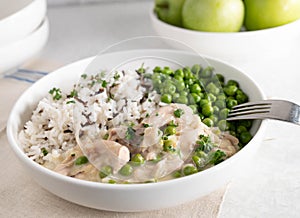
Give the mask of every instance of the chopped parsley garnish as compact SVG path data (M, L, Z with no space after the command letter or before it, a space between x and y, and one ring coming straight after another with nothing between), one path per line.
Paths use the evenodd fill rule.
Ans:
M103 137L104 140L107 140L109 136L109 134L107 132Z
M87 78L87 74L83 74L82 73L81 78L86 79Z
M114 79L117 80L120 78L120 75L117 71L114 76Z
M59 88L54 88L56 87L52 88L49 92L49 94L51 94L53 98L53 100L58 100L62 98L61 91Z
M181 109L178 109L174 111L174 116L178 118L180 118L184 113L185 112Z
M137 70L135 71L139 74L143 74L147 71L146 70L144 67L144 63L142 63L141 67Z
M146 117L146 118L150 116L148 112L145 117Z
M211 141L210 137L209 136L201 135L199 136L199 140L196 141L196 144L200 146L198 147L197 147L195 151L202 151L206 153L210 152L214 146L214 145Z
M132 140L135 136L135 131L130 125L127 129L126 133L125 134L125 138L128 140Z
M146 128L150 127L150 125L146 123L143 123L143 127Z
M70 94L69 96L72 97L77 97L78 96L78 92L77 91L73 89Z
M154 115L159 116L159 114L157 113Z
M209 162L211 164L216 165L220 163L225 160L226 155L223 151L219 150L215 151L217 152L212 153L211 158Z
M102 87L105 88L107 87L107 83L104 79L102 82Z
M71 101L67 101L66 104L76 103L75 102L74 100L69 100Z
M41 151L45 157L48 153L48 152L46 148L41 148Z

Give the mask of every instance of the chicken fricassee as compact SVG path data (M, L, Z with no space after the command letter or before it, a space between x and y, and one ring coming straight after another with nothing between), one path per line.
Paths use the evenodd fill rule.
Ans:
M196 77L194 84L184 84L185 88L181 90L176 79L176 71L167 75L162 70L158 73L157 68L147 75L147 70L141 71L116 72L110 76L103 74L88 76L84 74L79 82L69 94L63 93L57 88L49 92L48 96L41 100L33 114L31 120L26 123L19 136L27 156L42 165L63 175L85 180L108 183L136 183L155 182L190 175L206 169L215 165L234 155L242 146L239 138L242 134L235 134L234 129L241 128L242 123L233 123L231 129L227 126L223 129L217 125L225 119L217 118L216 125L208 125L207 119L213 120L212 113L205 117L204 102L195 101L196 95L205 100L217 111L217 101L224 97L225 107L218 107L219 111L226 109L227 97L234 100L233 96L220 91L234 85L225 86L224 81L214 86L219 89L218 93L205 93L215 79L213 74L206 78L205 85L199 76L207 69L201 69L196 73L190 72ZM195 99L184 102L180 98L183 91L187 92L187 98ZM175 87L174 92L167 89L165 85L169 83ZM158 86L158 77L163 80L164 85ZM216 99L210 102L208 94L214 95ZM204 91L195 90L195 84L199 85ZM164 97L168 95L172 96L170 102ZM243 132L248 132L251 125Z

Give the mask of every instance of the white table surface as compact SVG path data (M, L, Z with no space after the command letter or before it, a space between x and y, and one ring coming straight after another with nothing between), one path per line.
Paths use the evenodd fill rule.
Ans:
M228 188L220 213L220 217L299 217L300 211L300 127L282 122L269 121L264 141L259 149L253 162L239 177L234 179ZM57 7L48 7L48 14L51 31L49 41L40 58L61 64L70 63L86 57L95 55L108 46L121 40L137 36L155 35L148 16L149 11L152 6L152 1L134 1L126 2L118 1L114 3L105 3L88 5ZM274 97L283 98L300 103L300 42L291 54L277 59L271 59L262 56L259 61L251 61L235 64L257 81L268 97Z

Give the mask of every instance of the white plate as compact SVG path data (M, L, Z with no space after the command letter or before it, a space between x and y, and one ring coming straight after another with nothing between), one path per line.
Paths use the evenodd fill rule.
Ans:
M22 39L26 37L30 34L35 31L42 22L46 14L47 3L46 0L0 0L0 47Z
M49 25L48 20L46 17L41 24L34 32L23 39L7 45L0 47L0 74L4 73L10 69L18 66L34 56L43 48L47 41L49 33Z
M82 205L103 210L118 211L136 211L155 210L174 206L201 197L226 184L243 169L251 157L260 145L265 127L265 121L254 127L256 133L252 140L238 153L221 163L204 171L185 177L157 183L145 184L108 184L85 181L65 176L47 169L33 161L25 155L17 137L18 133L28 119L29 120L33 110L42 97L44 97L51 88L58 87L65 91L69 91L73 88L73 84L77 82L81 75L93 59L89 58L69 65L49 74L35 83L21 95L10 114L7 126L7 135L11 146L30 176L46 189L58 196L69 201ZM107 68L110 69L117 67L121 64L128 67L131 62L133 67L139 66L143 63L152 67L158 64L153 58L149 62L150 56L168 58L172 60L172 64L178 62L183 65L189 65L197 63L202 64L198 56L185 53L166 50L141 50L137 51L128 51L105 54L96 59L106 64L98 68L98 70ZM240 82L241 87L248 93L251 100L260 100L265 98L263 93L254 81L246 75L237 69L229 65L214 59L208 59L217 72L221 73L228 79L235 79ZM146 59L138 57L148 57ZM135 60L140 59L139 63Z

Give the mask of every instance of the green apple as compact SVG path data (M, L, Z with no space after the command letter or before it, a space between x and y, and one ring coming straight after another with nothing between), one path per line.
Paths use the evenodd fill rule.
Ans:
M243 23L244 17L244 4L242 0L186 0L183 7L182 12L182 17L183 27L190 29L202 31L213 32L235 32L239 31Z
M182 7L185 1L186 0L155 0L155 6L154 10L157 15L159 19L167 23L177 26L182 26L182 16L181 11L182 13Z
M300 0L245 0L245 26L247 30L256 30L274 27L282 25L293 21L300 18Z

